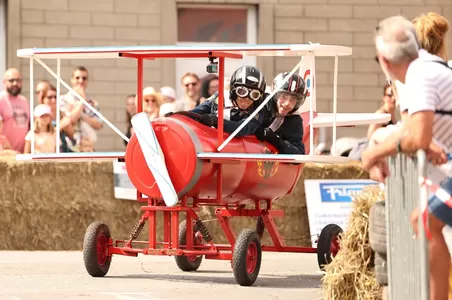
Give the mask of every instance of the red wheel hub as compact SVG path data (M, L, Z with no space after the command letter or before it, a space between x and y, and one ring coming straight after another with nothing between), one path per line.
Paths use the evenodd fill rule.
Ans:
M335 257L340 249L339 240L338 236L335 236L332 240L330 246L330 254L334 257Z
M250 243L247 250L246 263L246 267L248 274L252 274L255 270L257 262L257 247L255 242L251 242L253 243Z
M96 251L99 265L102 266L106 263L107 259L107 250L108 240L104 233L100 233L97 238Z

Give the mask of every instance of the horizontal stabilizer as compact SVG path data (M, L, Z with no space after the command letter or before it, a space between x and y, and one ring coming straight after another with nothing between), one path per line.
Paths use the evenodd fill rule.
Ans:
M347 163L351 161L351 159L347 157L324 155L304 155L282 154L271 154L237 153L213 153L203 152L197 154L197 158L205 160L228 161L267 161L283 163L293 163L297 164L310 163L337 164L343 164Z
M24 154L20 154L16 155L16 161L57 161L61 162L64 161L79 162L95 160L98 161L102 160L111 161L121 159L125 157L125 152L71 152L69 153L44 153Z

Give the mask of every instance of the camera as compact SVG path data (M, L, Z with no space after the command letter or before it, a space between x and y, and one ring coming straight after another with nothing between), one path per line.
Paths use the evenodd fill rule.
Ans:
M217 58L211 57L209 59L210 63L207 65L206 69L207 73L217 73L218 71L218 62L213 61Z

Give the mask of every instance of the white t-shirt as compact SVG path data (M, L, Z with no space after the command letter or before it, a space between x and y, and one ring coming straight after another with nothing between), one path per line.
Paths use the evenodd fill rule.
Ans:
M420 50L419 58L413 61L408 68L403 89L403 98L401 107L408 109L408 114L411 115L420 111L432 111L439 110L452 111L452 70L444 65L433 61L443 61L440 57L431 54L424 50ZM433 139L435 143L444 148L447 153L452 151L452 115L435 114L433 124ZM436 182L440 182L444 174L452 176L452 167L450 162L438 168L429 165L429 178Z
M420 111L432 111L439 110L452 111L452 70L444 65L433 61L443 61L440 57L430 54L424 50L420 50L420 57L412 62L409 66L406 74L404 96L408 106L408 114L411 115ZM435 114L433 124L433 137L439 144L444 146L445 150L450 152L452 149L452 115Z

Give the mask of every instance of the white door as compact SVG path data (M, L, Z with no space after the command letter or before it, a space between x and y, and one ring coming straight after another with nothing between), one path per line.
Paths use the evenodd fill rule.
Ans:
M206 6L184 5L178 6L178 45L212 45L253 44L257 44L257 29L256 10L254 6L231 5L220 6L216 5ZM209 63L208 58L186 58L184 59L176 59L176 70L175 87L178 99L183 95L183 91L181 81L181 77L187 72L192 72L197 74L201 78L208 74L206 68ZM241 66L246 65L251 65L256 66L256 56L246 56L241 59L225 59L225 77L231 76L233 72Z

